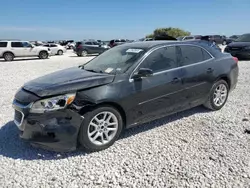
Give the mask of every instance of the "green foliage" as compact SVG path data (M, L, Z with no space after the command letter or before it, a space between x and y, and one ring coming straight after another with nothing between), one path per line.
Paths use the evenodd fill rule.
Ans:
M176 38L180 36L189 36L191 33L187 31L183 30L179 28L175 28L170 27L166 28L158 28L154 30L153 34L148 35L145 37L148 37L152 38L158 35L162 35L166 34L168 35Z

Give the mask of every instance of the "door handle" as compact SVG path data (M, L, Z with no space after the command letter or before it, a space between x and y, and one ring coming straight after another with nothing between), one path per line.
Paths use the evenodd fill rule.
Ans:
M181 79L179 78L174 78L172 81L173 84L176 83L180 82Z
M209 68L207 69L207 73L212 73L214 70L215 69Z

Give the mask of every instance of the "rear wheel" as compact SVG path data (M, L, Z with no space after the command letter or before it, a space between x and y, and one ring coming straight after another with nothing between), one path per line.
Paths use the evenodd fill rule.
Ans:
M6 61L13 61L14 60L14 56L13 53L7 52L6 53L5 52L3 56L5 60Z
M63 51L62 50L58 50L57 54L59 55L63 55Z
M208 98L205 104L203 105L207 108L215 111L216 110L220 110L225 104L227 100L229 91L229 87L226 81L222 80L218 80L213 86L211 90Z
M45 51L43 51L39 53L39 58L42 59L47 59L48 57L48 53Z
M91 151L99 151L107 148L111 146L118 138L122 130L123 126L123 121L121 116L119 112L114 108L110 106L102 106L84 114L84 120L82 124L80 129L78 138L79 142L86 150Z
M81 54L83 57L87 56L88 54L89 53L85 50L83 50Z

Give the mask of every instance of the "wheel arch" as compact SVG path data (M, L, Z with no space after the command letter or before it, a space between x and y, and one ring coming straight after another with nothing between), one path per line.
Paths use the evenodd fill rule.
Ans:
M230 78L226 75L223 75L219 76L216 80L216 82L220 80L223 80L227 82L229 89L230 91L231 87L231 82Z
M5 51L2 53L2 57L5 55L3 54L9 53L13 54L14 58L15 56L15 54L13 52L9 51Z
M107 101L105 102L101 102L96 104L90 103L92 104L87 105L80 110L80 114L82 115L88 111L91 110L95 109L99 107L106 106L110 106L116 109L120 114L122 118L124 125L125 129L127 126L126 127L127 118L126 113L122 106L115 102Z

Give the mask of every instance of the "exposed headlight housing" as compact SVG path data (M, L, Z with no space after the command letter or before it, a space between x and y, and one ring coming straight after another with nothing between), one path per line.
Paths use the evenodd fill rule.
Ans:
M69 105L74 101L76 93L72 94L67 94L54 97L40 100L34 103L31 108L30 112L33 113L43 113L51 111L54 111L66 108Z

